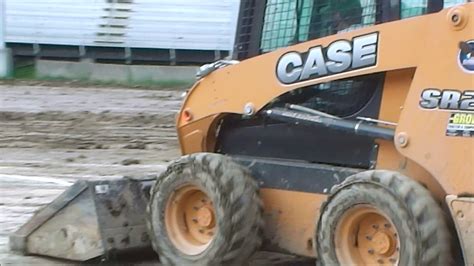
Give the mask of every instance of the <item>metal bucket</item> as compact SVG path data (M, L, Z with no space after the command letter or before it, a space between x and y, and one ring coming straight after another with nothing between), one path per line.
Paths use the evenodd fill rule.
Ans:
M47 206L41 209L24 225L17 231L10 236L10 249L26 255L30 254L41 255L77 261L87 261L95 258L112 259L124 253L137 252L151 252L151 245L146 226L146 207L148 200L149 190L154 181L149 179L143 180L121 179L117 180L83 181L78 181Z

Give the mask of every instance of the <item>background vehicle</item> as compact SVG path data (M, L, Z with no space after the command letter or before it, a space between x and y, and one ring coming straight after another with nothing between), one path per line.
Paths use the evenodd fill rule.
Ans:
M386 23L400 18L402 3L387 6L387 1L332 1L316 6L307 1L284 2L272 1L250 1L242 3L237 56L241 59L264 53L239 63L221 62L203 68L201 78L189 92L177 117L177 128L183 157L171 164L166 172L159 176L147 198L152 180L79 182L12 237L13 246L29 253L68 257L75 251L79 260L145 247L151 242L165 264L213 264L242 263L263 244L262 248L318 258L324 264L360 264L445 265L453 262L453 252L462 252L467 265L474 263L474 255L469 248L473 243L474 199L473 164L473 77L469 62L474 44L473 25L474 3L441 10L443 1L431 1L418 12L438 13ZM85 251L72 247L68 226L80 229ZM142 212L149 201L148 217ZM41 243L54 243L45 250ZM149 231L144 226L146 218Z

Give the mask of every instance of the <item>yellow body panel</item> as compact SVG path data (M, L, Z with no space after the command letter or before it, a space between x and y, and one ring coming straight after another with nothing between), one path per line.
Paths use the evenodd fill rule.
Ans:
M265 206L264 216L265 222L265 238L268 242L269 248L276 250L290 251L303 256L314 257L315 255L313 239L317 224L317 217L319 217L321 202L327 198L327 195L272 189L261 189L260 194ZM307 206L297 208L294 206Z

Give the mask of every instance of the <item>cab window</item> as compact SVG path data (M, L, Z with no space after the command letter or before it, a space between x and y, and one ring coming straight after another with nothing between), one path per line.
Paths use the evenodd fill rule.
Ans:
M285 94L277 99L272 106L279 106L283 107L287 104L295 104L340 117L349 117L357 113L365 107L373 97L383 81L384 76L381 74L370 74L372 75L361 76L348 79L339 80L300 88Z
M317 1L309 0L267 0L264 19L261 43L261 52L267 52L301 42L337 33L351 30L375 24L376 14L376 0L321 0Z
M343 32L349 31L376 24L376 20L380 7L381 0L271 0L267 0L265 6L265 11L260 46L260 52L269 52L282 47L286 47L301 42ZM428 0L400 0L400 18L402 19L422 15L428 13ZM467 2L467 0L444 0L444 7L446 8Z
M408 18L425 14L427 13L428 1L429 0L402 0L401 2L400 15L401 18ZM466 3L468 1L466 0L444 0L444 8L448 8L458 4Z

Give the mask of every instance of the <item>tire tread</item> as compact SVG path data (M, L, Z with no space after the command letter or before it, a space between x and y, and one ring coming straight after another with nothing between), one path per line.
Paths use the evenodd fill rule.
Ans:
M414 256L415 264L424 266L433 265L450 265L452 261L450 250L450 236L445 217L439 205L433 198L428 190L415 181L397 172L381 170L374 170L359 173L349 177L343 182L333 187L327 201L322 206L321 211L322 213L319 219L317 237L319 243L318 247L318 251L323 262L335 262L335 254L331 249L328 241L321 237L328 237L327 233L321 233L323 226L321 221L335 221L335 217L328 217L328 215L335 213L340 206L331 205L331 200L341 193L358 193L352 189L356 187L377 188L374 192L383 194L388 192L398 198L401 204L408 213L408 219L411 217L415 222L417 243L421 246L416 249L422 251Z
M210 153L198 153L184 156L170 164L166 171L159 176L152 190L148 209L147 222L154 250L158 253L163 264L168 265L177 265L191 263L201 265L239 265L243 263L261 246L263 231L263 204L258 194L258 185L250 175L248 170L234 162L226 156ZM157 222L152 219L155 208L153 199L168 196L160 194L161 186L165 183L170 182L175 175L184 172L188 176L199 180L207 188L209 193L219 197L220 206L215 206L222 215L226 222L220 229L226 232L219 232L220 237L215 236L214 241L219 241L217 249L209 256L198 258L193 262L193 257L177 258L177 253L168 247L169 243L164 242L161 235L156 235L155 232L165 233L167 231L156 227Z

